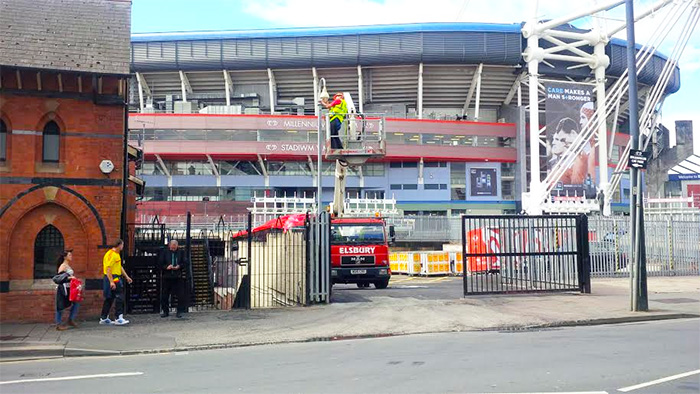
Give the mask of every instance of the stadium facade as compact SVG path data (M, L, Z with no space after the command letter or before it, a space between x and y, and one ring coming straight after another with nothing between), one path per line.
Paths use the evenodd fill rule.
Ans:
M350 175L347 188L351 197L395 198L406 214L455 215L466 213L505 213L519 211L522 188L527 187L526 86L523 52L526 45L519 24L435 23L360 27L140 34L131 37L130 138L145 149L141 176L146 182L145 195L139 207L140 215L180 215L187 211L214 217L245 212L252 196L314 195L316 190L317 119L315 89L320 78L326 78L329 92L350 92L361 112L386 116L387 156L382 160L367 163ZM556 61L540 69L542 78L583 83L593 80L590 67L571 69ZM609 130L617 122L610 152L610 173L629 139L625 113L628 104L621 105L619 119L609 119ZM613 40L605 48L611 63L605 72L609 86L626 70L625 41ZM645 92L658 79L667 58L657 53L639 77L642 106ZM333 161L323 167L323 202L332 200ZM613 209L624 210L628 204L629 184L625 178L613 198ZM674 93L680 86L680 72L676 69L665 94ZM542 172L546 172L546 151L542 149Z

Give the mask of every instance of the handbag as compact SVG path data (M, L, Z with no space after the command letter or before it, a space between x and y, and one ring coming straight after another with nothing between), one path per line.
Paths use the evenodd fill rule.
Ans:
M72 302L82 302L84 298L84 289L83 282L77 278L70 279L70 282L69 300Z

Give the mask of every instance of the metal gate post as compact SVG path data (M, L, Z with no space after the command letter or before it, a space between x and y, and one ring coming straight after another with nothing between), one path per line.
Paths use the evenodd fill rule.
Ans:
M305 300L304 305L309 306L311 303L312 286L311 283L311 268L313 264L312 261L314 257L312 251L311 238L310 234L314 225L311 221L310 222L308 211L305 218L304 234L305 250Z
M577 244L577 264L579 283L579 288L582 293L591 293L590 272L591 268L590 261L588 231L588 218L585 214L581 214L576 218Z
M191 256L191 213L190 211L187 212L186 229L186 253L188 265L188 272L186 273L187 277L185 282L187 293L184 298L185 298L185 311L188 312L194 292L194 281L192 269Z
M467 256L466 258L467 252L466 225L466 217L462 215L461 220L461 226L462 232L461 236L462 240L462 248L463 270L463 295L466 296L468 291L467 286Z
M248 212L247 235L247 254L248 260L247 265L248 267L247 272L249 285L248 288L248 293L246 299L246 309L252 309L252 286L253 288L252 271L253 273L252 266L253 262L252 255L252 228L253 230L252 221L253 217L252 212Z

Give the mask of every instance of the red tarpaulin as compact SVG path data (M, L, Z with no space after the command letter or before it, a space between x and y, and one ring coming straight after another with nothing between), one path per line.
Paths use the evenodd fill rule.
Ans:
M253 229L252 232L253 233L274 229L280 229L286 232L291 229L295 227L299 227L304 225L306 218L306 214L294 214L292 215L287 215L276 218L269 221L260 226ZM247 235L247 231L243 230L233 235L233 239Z

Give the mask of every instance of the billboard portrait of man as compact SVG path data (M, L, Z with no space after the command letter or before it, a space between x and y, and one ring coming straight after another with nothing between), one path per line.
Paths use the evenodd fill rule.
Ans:
M566 153L573 149L574 143L591 119L596 110L592 101L592 86L579 84L550 82L546 84L546 114L547 156L548 170L550 171L563 160ZM587 188L595 188L594 182L595 172L595 160L592 141L587 141L583 147L582 151L573 161L559 180L558 185L552 193L555 200L560 197L585 197Z

